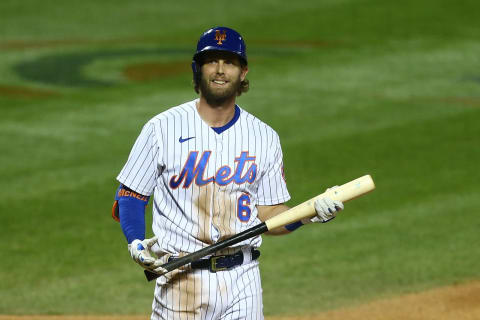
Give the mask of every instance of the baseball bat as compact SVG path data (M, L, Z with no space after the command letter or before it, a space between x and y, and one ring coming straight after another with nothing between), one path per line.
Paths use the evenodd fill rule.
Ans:
M342 185L336 188L327 190L327 191L300 204L288 210L238 234L197 251L165 263L161 267L167 270L164 274L197 260L203 257L242 241L256 236L279 227L307 218L315 216L316 212L314 206L314 202L318 199L327 196L334 200L345 202L349 201L365 194L375 189L375 185L370 175L365 175ZM148 281L158 278L161 274L144 270L146 276Z

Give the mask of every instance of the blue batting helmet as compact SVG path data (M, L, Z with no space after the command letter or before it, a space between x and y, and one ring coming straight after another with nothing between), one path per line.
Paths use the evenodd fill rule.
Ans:
M241 35L234 30L226 27L214 27L204 32L198 41L196 51L193 57L192 68L194 75L198 72L197 66L201 63L200 59L203 53L210 51L225 51L235 53L245 65L247 64L246 45Z

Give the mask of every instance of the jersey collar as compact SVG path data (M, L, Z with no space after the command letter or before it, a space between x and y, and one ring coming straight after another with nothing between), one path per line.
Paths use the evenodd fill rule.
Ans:
M220 134L231 127L238 121L240 114L240 109L236 104L235 107L235 111L234 116L228 123L223 126L219 127L212 127L213 130L218 134Z

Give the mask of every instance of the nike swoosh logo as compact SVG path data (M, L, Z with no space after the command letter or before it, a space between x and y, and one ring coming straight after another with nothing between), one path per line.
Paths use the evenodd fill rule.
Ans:
M183 139L181 136L178 141L181 143L182 143L191 139L195 138L196 137L191 137Z

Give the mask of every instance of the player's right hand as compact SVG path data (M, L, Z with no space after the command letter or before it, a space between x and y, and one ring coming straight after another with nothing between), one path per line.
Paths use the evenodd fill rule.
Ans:
M158 239L155 235L155 237L148 239L141 240L137 239L133 240L129 245L128 243L128 249L133 260L145 269L154 272L159 267L158 262L154 257L151 248L157 241Z

